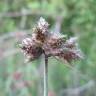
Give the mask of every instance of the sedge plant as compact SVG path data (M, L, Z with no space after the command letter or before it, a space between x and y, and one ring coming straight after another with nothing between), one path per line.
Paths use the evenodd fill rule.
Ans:
M73 60L75 60L83 57L82 56L80 49L79 50L78 45L76 41L77 39L76 37L72 37L68 39L67 39L66 35L61 34L57 34L54 32L50 32L49 28L49 24L48 23L45 19L41 17L34 28L33 29L32 35L31 38L26 38L21 42L20 47L21 48L23 52L26 57L27 62L28 61L32 61L39 58L43 53L45 59L43 60L45 60L44 69L44 96L48 96L48 58L52 56L58 59L65 61L69 63Z

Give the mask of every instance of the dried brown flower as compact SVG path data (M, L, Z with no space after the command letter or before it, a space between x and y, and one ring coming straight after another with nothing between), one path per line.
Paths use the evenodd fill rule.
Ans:
M46 20L41 17L37 24L38 25L34 28L33 29L33 33L31 38L25 38L22 42L21 47L24 53L27 57L28 61L29 61L39 58L43 53L47 55L48 56L54 56L61 59L68 61L66 62L71 62L73 60L77 59L82 58L82 56L81 52L78 48L76 41L77 38L73 37L67 40L66 36L64 35L54 33L50 32L49 32L48 28L49 26L48 22L44 21Z

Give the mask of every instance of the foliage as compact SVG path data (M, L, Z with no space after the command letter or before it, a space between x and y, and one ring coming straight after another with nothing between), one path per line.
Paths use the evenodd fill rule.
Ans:
M96 0L0 0L0 96L42 96L43 88L42 86L43 82L42 66L43 60L39 59L31 63L27 64L23 62L24 60L23 56L18 49L18 42L22 40L22 39L26 37L30 37L30 33L32 33L32 29L38 18L42 16L43 17L49 22L50 26L50 30L55 30L68 35L68 39L71 36L77 36L78 38L78 42L85 56L84 60L79 61L77 62L73 62L74 67L70 68L66 64L62 64L62 62L57 60L53 58L50 58L49 63L49 95L52 96L75 96L73 95L72 95L76 87L77 88L81 88L86 85L89 81L93 80L95 83L96 78L96 43L95 45L96 37ZM96 96L96 91L95 93L96 88L94 83L91 87L83 87L86 88L82 91L78 93L80 96ZM66 89L73 89L72 92L68 90ZM56 26L58 25L59 27Z

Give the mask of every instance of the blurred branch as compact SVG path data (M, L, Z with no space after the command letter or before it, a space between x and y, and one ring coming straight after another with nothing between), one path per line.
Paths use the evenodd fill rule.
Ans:
M60 91L62 92L59 93L63 95L61 96L64 96L64 94L71 94L69 95L71 96L71 95L74 96L72 95L77 96L77 94L82 94L83 93L89 89L95 86L95 82L92 80L90 81L86 84L77 88L71 88ZM80 96L81 96L82 95L80 95Z
M1 36L0 37L0 42L1 42L6 39L18 36L25 36L27 34L31 34L30 30L17 30L19 31L9 32L4 32L7 33Z
M20 12L16 11L18 12L14 11L16 12L12 12L0 13L0 17L17 17L29 15L33 15L34 13L34 12L27 11L25 12L20 11L22 12ZM35 13L35 14L36 14L37 13ZM39 14L39 13L38 12L38 14Z
M44 15L54 18L58 17L57 16L57 14L55 13L48 13L46 10L46 12L39 10L24 10L24 13L21 9L21 11L9 12L4 13L0 13L0 17L19 17L24 16L37 15ZM63 14L60 14L61 17L63 17Z
M0 60L2 60L2 59L7 57L11 55L13 55L20 52L20 50L16 49L12 49L10 50L6 51L8 52L3 52L1 56L0 55Z
M26 25L27 17L27 15L25 15L21 17L20 26L21 29L24 29ZM26 10L23 8L22 9L22 13L25 13Z
M54 32L58 34L61 32L61 27L63 19L64 18L60 15L61 16L57 16L55 20L55 23Z

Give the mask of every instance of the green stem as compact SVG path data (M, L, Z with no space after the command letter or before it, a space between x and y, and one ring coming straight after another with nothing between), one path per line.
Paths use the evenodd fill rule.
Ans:
M48 96L48 58L45 54L45 58L44 71L44 96Z

